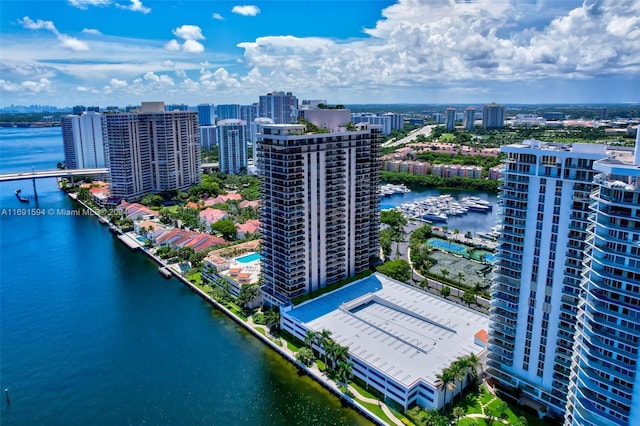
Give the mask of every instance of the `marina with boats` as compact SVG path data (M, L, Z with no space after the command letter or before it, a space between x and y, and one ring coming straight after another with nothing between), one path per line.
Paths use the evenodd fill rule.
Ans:
M446 222L451 216L461 216L470 212L481 213L490 213L493 209L493 205L489 201L473 196L466 196L456 200L451 194L444 194L436 196L431 196L421 200L401 204L394 208L399 210L408 218L413 218L425 220L431 222Z

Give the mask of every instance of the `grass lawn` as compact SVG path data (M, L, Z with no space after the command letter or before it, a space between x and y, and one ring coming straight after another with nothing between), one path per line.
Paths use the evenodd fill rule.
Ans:
M324 372L326 370L326 366L322 360L320 359L318 359L315 361L318 368L321 372Z
M200 287L202 286L202 279L201 274L200 272L197 272L193 273L188 273L186 277L188 281L189 281Z
M183 207L179 205L175 205L167 207L165 207L169 212L174 213L182 209Z
M255 327L254 329L261 334L266 337L266 333L264 329L260 327Z
M355 399L363 406L373 413L388 424L391 425L395 425L384 412L381 407L375 404L364 402L356 398L353 399Z
M369 398L376 399L380 399L380 398L362 387L358 384L351 380L350 385L352 386L363 396Z

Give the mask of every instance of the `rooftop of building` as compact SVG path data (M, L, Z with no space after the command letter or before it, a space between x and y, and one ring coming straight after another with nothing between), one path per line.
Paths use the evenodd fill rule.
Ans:
M350 355L357 358L392 377L409 388L419 379L436 386L436 374L440 373L459 357L467 356L471 353L478 354L484 350L483 343L475 336L480 332L488 329L488 318L462 306L427 293L379 274L375 274L295 307L286 313L314 331L331 330L334 341L349 348Z

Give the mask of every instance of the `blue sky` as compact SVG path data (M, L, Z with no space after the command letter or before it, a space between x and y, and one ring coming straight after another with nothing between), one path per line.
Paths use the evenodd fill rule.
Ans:
M325 99L332 103L593 103L640 102L640 0L429 0L253 1L49 0L0 0L0 106L27 104L120 106L158 99L170 103L251 103L272 90L291 91L301 99Z

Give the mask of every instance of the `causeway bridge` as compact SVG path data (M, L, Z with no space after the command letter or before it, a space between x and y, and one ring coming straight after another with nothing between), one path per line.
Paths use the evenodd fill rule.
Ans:
M65 177L105 175L109 172L107 168L86 168L84 169L63 169L40 171L10 173L0 174L0 182L4 182L24 180L32 180L33 186L34 197L37 201L38 196L36 186L36 179Z
M37 171L13 173L0 174L0 182L23 180L46 178L68 177L77 176L86 176L105 175L109 172L107 168L88 168L86 169L64 169L41 171Z

